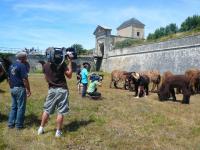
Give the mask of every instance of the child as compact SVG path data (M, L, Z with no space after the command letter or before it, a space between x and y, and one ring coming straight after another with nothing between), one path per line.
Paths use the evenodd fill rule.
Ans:
M82 89L81 78L81 65L78 65L77 68L76 72L77 80L78 93L81 94Z
M101 97L101 93L99 92L97 92L97 86L101 86L101 81L99 76L95 75L91 75L90 80L91 80L87 90L87 94L90 96L91 96L91 98L95 99L99 99Z
M82 97L83 99L86 95L87 88L88 84L88 69L87 71L88 67L87 63L83 63L83 70L82 68L80 75L81 73L81 77L82 91Z

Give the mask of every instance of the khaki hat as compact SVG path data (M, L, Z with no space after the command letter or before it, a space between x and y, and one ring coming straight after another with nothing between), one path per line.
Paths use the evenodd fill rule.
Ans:
M135 72L134 71L131 75L137 80L138 80L140 76L139 73Z
M19 51L16 55L16 56L18 59L22 58L27 57L27 53L22 51L20 53Z

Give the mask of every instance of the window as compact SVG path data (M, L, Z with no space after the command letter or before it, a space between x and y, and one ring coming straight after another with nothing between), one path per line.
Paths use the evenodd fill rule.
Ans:
M137 32L137 36L139 37L140 36L140 32Z

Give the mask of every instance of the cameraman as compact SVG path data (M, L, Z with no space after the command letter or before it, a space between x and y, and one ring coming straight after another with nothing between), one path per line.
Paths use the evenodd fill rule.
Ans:
M42 115L42 119L41 124L38 130L38 135L43 134L44 132L44 127L48 120L49 116L50 115L54 113L55 107L57 110L57 117L56 122L57 124L55 137L60 137L62 134L61 130L63 123L64 118L64 114L67 114L69 110L69 104L68 99L69 93L67 83L65 77L65 76L69 79L71 79L72 75L72 61L70 56L65 57L67 58L68 65L62 60L54 60L56 61L60 63L61 64L55 63L53 63L50 61L44 64L43 66L43 70L45 77L46 80L49 86L48 94L46 100L44 104L44 111Z
M90 78L90 83L87 90L88 95L92 97L94 99L99 99L101 97L101 93L99 92L97 92L97 86L101 86L101 77L96 75L91 75Z

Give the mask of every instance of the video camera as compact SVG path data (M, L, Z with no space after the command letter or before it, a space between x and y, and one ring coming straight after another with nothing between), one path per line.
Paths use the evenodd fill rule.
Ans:
M101 82L103 79L103 75L95 74L97 73L93 73L91 74L89 79L92 81L96 81Z
M71 47L67 48L63 47L64 48L60 48L50 47L46 49L46 54L48 61L57 65L61 65L64 61L67 58L65 57L69 57L71 59L77 59L77 53L75 49Z

